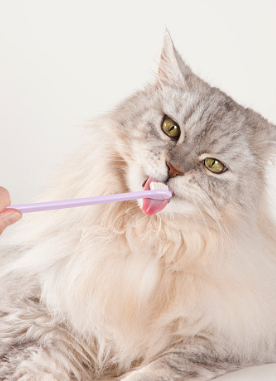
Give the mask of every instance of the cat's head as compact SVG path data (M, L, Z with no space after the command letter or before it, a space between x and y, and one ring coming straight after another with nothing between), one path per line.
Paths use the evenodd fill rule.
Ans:
M153 178L168 185L173 192L173 196L168 204L160 213L174 215L191 216L202 218L209 216L214 217L226 210L242 213L258 209L258 205L264 188L266 163L273 151L276 138L276 127L256 113L239 105L219 89L212 87L196 76L184 62L176 50L168 33L166 33L156 82L139 91L120 105L115 114L120 137L119 152L127 163L126 180L129 191L142 190L147 180ZM142 199L138 203L142 208Z

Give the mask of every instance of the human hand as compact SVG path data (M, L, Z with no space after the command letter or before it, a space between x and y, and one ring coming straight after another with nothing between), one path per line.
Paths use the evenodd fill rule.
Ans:
M22 218L22 214L19 210L15 209L4 209L11 204L10 196L8 191L4 188L0 186L0 235L1 235L5 228L10 225L18 221Z

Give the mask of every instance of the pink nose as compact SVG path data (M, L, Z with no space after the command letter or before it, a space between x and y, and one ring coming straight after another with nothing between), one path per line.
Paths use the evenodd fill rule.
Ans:
M171 164L167 162L166 163L167 165L169 170L168 173L170 177L176 177L178 175L182 176L185 174L176 168Z

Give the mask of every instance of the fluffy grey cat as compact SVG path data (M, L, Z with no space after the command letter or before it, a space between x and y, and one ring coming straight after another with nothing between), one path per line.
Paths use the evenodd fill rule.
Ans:
M54 381L106 379L115 378L126 381L210 380L222 374L250 365L276 361L276 227L270 215L266 191L266 169L268 161L275 150L276 127L252 110L243 108L220 90L212 87L197 77L183 61L166 32L157 78L154 82L125 100L116 109L94 123L88 131L87 144L70 158L53 180L53 184L40 200L67 199L148 189L153 180L167 184L174 194L169 203L145 200L117 203L26 215L21 223L3 234L0 240L1 259L0 302L0 380L17 380Z

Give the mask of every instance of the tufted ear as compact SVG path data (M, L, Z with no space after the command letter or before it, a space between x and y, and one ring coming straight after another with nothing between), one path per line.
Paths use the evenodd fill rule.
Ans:
M168 31L166 29L160 60L158 72L158 78L162 87L162 82L168 85L175 86L181 86L185 85L186 80L189 75L192 74L191 70L184 62L179 54L175 48L172 40Z

